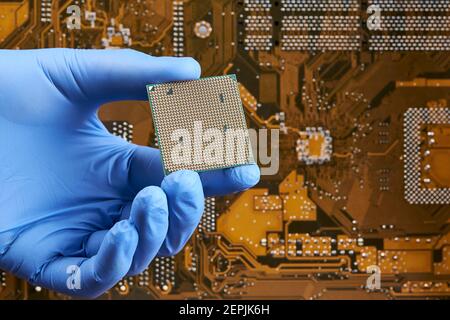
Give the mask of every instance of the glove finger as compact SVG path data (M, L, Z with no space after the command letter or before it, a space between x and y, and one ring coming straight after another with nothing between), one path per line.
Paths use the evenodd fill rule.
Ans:
M84 249L86 257L89 258L95 256L98 252L99 248L100 248L104 238L109 231L110 230L100 230L95 232L94 232L90 235L89 236L84 246Z
M128 178L130 185L136 193L148 186L160 186L164 176L163 168L160 157L160 153L158 149L150 148L151 147L136 146L131 158L129 167Z
M159 150L153 148L135 145L108 134L108 139L91 139L91 145L87 147L89 154L82 154L91 159L92 174L96 176L98 184L103 183L102 187L96 186L96 194L101 192L103 197L114 195L126 202L131 202L139 192L146 187L154 185L159 186L164 176L161 164ZM75 179L77 173L73 173Z
M131 224L135 226L139 235L139 240L135 255L130 269L127 275L135 275L144 271L155 257L164 241L166 237L169 225L169 216L167 200L166 196L162 189L158 187L152 186L144 189L138 194L133 202L129 219Z
M73 257L65 257L59 258L47 264L35 277L32 282L68 295L92 298L97 297L112 287L126 275L129 270L138 242L138 234L136 229L132 226L128 220L124 220L115 224L105 236L97 254L91 258Z
M204 197L202 185L199 176L196 172L184 170L175 172L165 177L161 185L167 197L169 210L169 227L168 232L163 244L158 253L161 256L170 256L179 252L184 246L189 239L196 228L202 215L204 208Z
M258 183L260 178L260 171L258 166L253 164L254 165L245 165L226 169L203 172L199 174L203 185L205 196L219 196L242 191L252 187Z
M199 173L205 196L219 196L242 191L252 187L258 183L260 178L260 171L257 165L253 164L230 168L203 172ZM164 174L159 149L138 146L134 152L130 162L129 171L129 181L136 193L140 190L148 186L155 185L161 185L164 178Z
M121 219L129 219L129 222L136 227L139 237L138 245L134 256L132 265L127 275L135 275L144 271L155 257L161 246L167 234L168 228L168 207L166 195L161 188L154 186L150 186L139 192L129 209L125 209ZM108 230L99 230L90 235L85 244L84 250L87 258L96 255Z
M40 50L40 63L56 87L67 96L71 101L80 102L84 105L89 105L95 108L109 101L126 100L145 100L147 96L145 87L147 84L196 79L200 76L201 69L198 63L192 58L155 57L131 49L113 50L86 50L52 49L54 54L49 54L48 50Z

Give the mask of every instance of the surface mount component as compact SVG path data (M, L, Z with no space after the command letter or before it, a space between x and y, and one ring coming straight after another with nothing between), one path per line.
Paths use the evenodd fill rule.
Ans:
M237 81L234 75L219 76L196 80L162 84L148 85L147 88L152 114L165 172L167 174L179 170L205 171L253 163L253 157L244 113Z
M409 203L416 204L450 204L450 185L448 175L448 164L450 145L449 140L450 109L446 108L409 108L404 117L405 149L405 198Z

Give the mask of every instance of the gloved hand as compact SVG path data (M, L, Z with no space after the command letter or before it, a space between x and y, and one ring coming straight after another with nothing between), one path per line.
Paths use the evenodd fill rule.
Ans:
M198 174L192 171L180 171L164 177L158 150L131 144L108 133L97 116L97 108L106 102L118 100L146 100L145 84L194 79L200 77L200 66L190 58L153 57L131 50L88 50L48 49L21 51L0 50L0 268L38 285L71 295L86 297L96 297L115 285L122 277L142 272L156 256L173 255L182 249L198 224L204 208L204 196L221 195L247 189L259 181L259 169L255 166L246 166ZM71 276L79 277L79 285L73 285Z

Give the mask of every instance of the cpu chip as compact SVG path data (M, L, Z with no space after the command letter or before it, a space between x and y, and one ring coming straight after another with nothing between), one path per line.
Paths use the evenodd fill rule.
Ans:
M199 172L231 167L254 163L249 136L237 81L235 75L227 75L196 80L161 84L148 85L147 90L159 147L160 147L165 174L180 170L193 170Z

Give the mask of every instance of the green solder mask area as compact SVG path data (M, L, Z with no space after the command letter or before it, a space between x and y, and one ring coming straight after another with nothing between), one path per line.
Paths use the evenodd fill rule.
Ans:
M195 80L152 85L148 85L147 89L153 120L164 168L166 174L180 170L193 170L199 172L232 167L254 163L251 144L237 81L236 75L226 75Z

